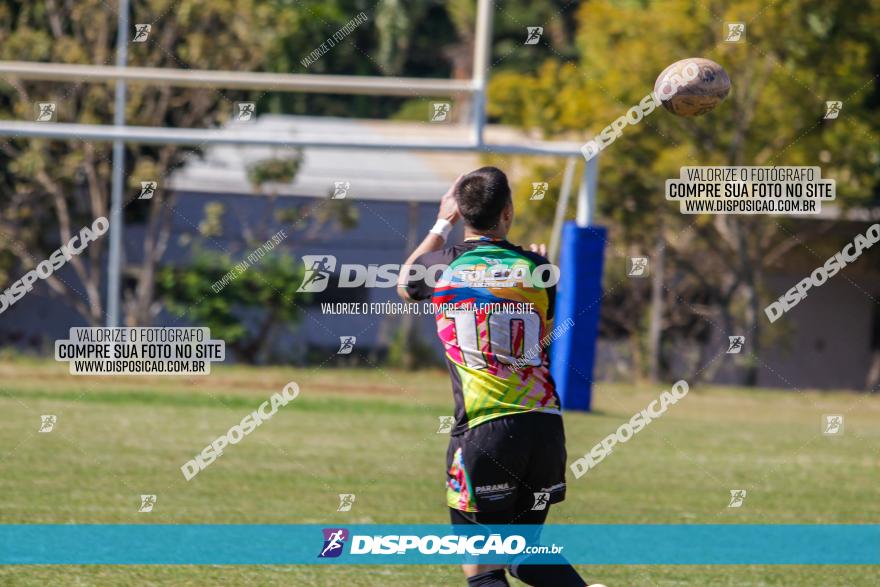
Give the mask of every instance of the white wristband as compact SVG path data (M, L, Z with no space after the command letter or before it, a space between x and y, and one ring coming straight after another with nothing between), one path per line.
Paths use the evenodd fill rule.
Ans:
M453 227L452 223L442 218L438 218L434 226L430 229L429 233L435 234L441 237L444 242L445 243Z

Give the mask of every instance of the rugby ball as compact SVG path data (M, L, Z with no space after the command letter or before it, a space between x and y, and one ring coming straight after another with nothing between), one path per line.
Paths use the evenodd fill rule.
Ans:
M687 58L674 63L666 68L657 78L654 90L657 98L667 110L679 116L692 117L704 114L712 110L727 97L731 86L729 76L720 64L705 58Z

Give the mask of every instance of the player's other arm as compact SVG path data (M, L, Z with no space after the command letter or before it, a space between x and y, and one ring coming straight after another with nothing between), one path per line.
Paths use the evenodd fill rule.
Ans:
M404 301L417 301L407 289L411 286L410 279L410 268L418 258L427 253L437 251L443 248L451 229L460 217L455 196L455 191L462 176L459 177L441 199L436 222L434 226L423 240L409 256L404 263L399 274L397 289L398 294Z

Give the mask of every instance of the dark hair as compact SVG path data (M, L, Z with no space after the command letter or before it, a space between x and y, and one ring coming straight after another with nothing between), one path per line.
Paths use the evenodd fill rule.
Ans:
M495 228L499 223L502 211L511 202L511 192L507 178L504 172L495 167L482 167L464 176L461 181L456 192L456 198L459 210L467 225L478 230L489 230Z

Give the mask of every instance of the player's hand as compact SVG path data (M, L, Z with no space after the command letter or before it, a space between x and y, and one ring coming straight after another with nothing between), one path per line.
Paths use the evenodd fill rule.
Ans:
M530 251L537 253L545 257L547 256L547 249L544 243L539 244L531 243L529 247Z
M463 175L460 175L446 193L442 196L438 213L438 219L444 219L453 224L460 218L460 214L455 197L455 193Z

